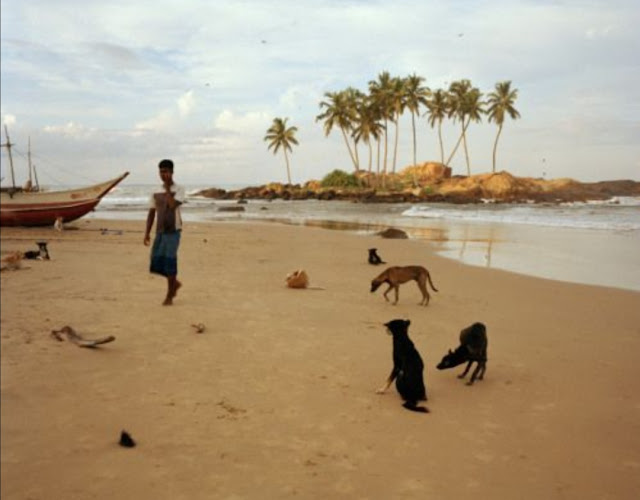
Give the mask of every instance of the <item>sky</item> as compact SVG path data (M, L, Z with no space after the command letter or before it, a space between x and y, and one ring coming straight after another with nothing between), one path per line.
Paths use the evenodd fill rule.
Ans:
M163 157L175 160L175 180L186 185L236 187L287 181L284 155L268 150L264 137L274 118L288 118L288 126L296 126L298 143L290 154L292 182L320 179L334 169L354 170L339 129L325 136L322 122L316 121L325 93L353 87L367 93L369 83L385 70L395 77L421 76L429 89L446 89L452 81L467 79L487 96L498 82L509 80L518 92L515 106L521 115L518 120L507 119L498 145L496 169L527 177L572 178L587 182L616 179L640 179L640 5L636 0L569 1L539 0L380 0L181 0L177 1L95 0L2 0L0 41L1 117L10 134L17 184L26 180L28 142L41 185L97 183L129 170L129 184L158 183L157 164ZM498 126L484 118L481 124L472 123L467 131L471 174L492 170L492 149ZM440 160L437 133L423 116L417 119L417 163ZM411 121L408 112L399 122L397 171L413 163ZM446 153L451 151L459 135L460 124L447 122L442 129ZM450 164L454 174L466 174L464 154L460 149ZM10 184L9 161L3 147L2 186ZM368 168L368 148L359 146L362 168Z

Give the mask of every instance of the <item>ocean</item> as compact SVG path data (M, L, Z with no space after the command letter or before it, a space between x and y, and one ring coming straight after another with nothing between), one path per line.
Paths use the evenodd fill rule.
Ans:
M218 211L220 207L235 206L238 202L207 199L193 194L209 186L185 186L188 194L182 213L185 222L239 221L266 222L316 226L362 234L371 234L390 227L402 229L413 239L425 240L439 255L473 265L499 269L556 280L621 288L640 291L640 197L621 197L599 202L552 204L507 204L485 203L473 205L459 205L436 203L367 204L344 201L319 201L249 200L241 212ZM106 219L145 220L149 194L155 185L124 185L117 187L102 200L94 212L84 217Z

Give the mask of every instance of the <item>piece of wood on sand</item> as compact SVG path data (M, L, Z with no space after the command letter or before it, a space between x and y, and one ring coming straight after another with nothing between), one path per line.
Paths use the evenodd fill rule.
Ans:
M86 347L90 348L111 342L115 340L115 336L108 336L92 339L86 339L79 334L70 326L65 326L58 330L52 330L51 335L55 338L60 341L64 340L63 336L66 336L67 339L80 347Z

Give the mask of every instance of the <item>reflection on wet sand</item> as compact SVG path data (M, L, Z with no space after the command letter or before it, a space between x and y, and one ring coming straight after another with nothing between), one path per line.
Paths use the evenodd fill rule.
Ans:
M440 227L400 227L410 238L424 240L433 244L436 251L448 254L453 251L457 251L457 257L460 261L491 267L491 258L495 239L495 226L484 227L484 235L475 234L468 225L464 225L461 229L454 230L446 224ZM299 224L312 227L318 227L326 229L351 231L361 233L378 233L388 228L388 226L377 224L372 224L350 221L322 220L307 219L299 221L278 219L279 222L285 222L289 224ZM477 262L479 254L485 263Z

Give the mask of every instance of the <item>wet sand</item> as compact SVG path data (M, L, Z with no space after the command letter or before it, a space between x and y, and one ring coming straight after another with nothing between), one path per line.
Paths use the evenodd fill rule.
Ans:
M52 261L25 261L25 269L1 273L1 494L3 498L150 498L464 498L633 498L640 489L640 369L635 357L640 350L640 292L559 282L466 265L439 256L421 240L394 240L311 227L239 223L187 224L180 249L180 279L184 285L171 307L163 307L165 282L148 273L148 248L142 245L143 225L138 221L91 220L75 222L75 230L1 228L2 253L33 248L35 240L48 239ZM405 411L394 388L382 396L374 393L391 371L391 340L381 324L395 318L411 319L410 335L424 360L430 415ZM390 265L420 264L428 267L437 288L428 307L417 306L421 296L413 283L401 286L399 305L386 304L380 291L370 294L369 281L383 269L366 264L367 250L373 246ZM484 321L489 333L489 360L485 379L471 387L455 377L463 367L443 372L434 368L444 353L456 346L460 329L475 321ZM92 350L52 338L49 331L69 324L86 337L115 336L116 341ZM283 284L287 273L304 267L315 290L291 290ZM139 443L134 449L124 449L116 444L123 428ZM198 335L193 323L204 323L207 329Z

